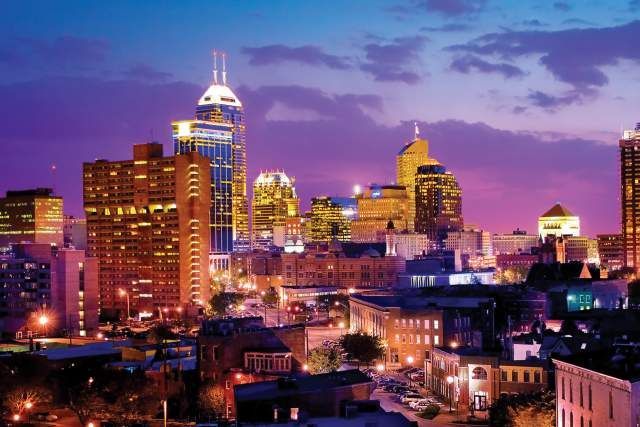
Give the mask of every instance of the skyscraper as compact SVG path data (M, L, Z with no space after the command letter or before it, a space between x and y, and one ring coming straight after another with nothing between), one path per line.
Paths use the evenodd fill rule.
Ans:
M299 216L299 202L294 185L295 181L293 177L289 178L284 171L275 171L271 172L262 172L255 180L253 186L252 215L252 248L267 250L273 245L274 227L285 227L286 218Z
M233 130L231 125L226 123L198 120L187 120L172 123L174 148L175 154L183 154L195 151L208 159L210 167L211 203L210 216L210 252L215 253L230 253L234 250L233 215Z
M415 227L415 180L418 167L424 165L437 164L437 160L429 158L429 142L425 139L419 138L419 130L416 123L415 128L415 134L414 139L405 145L396 156L396 178L397 184L405 187L409 201L408 209L408 231L414 231Z
M226 57L224 53L221 54L223 63L221 85L218 80L217 57L218 53L214 52L214 61L213 82L199 100L196 109L196 120L230 125L232 133L232 154L231 158L232 168L232 200L231 213L233 246L224 250L247 251L250 247L248 207L246 184L246 136L244 110L242 104L231 88L227 84ZM214 166L212 161L212 181L216 180L213 170ZM211 209L218 209L214 200ZM225 212L219 215L226 215Z
M397 185L381 185L373 184L363 192L356 195L358 218L352 222L351 227L352 241L357 242L385 242L387 228L391 221L395 229L401 231L408 229L408 222L409 202L405 187Z
M356 217L357 207L355 199L344 197L333 197L322 196L312 198L311 203L310 220L311 222L309 239L314 242L330 242L334 237L341 241L347 242L351 240L351 222Z
M640 270L640 123L632 130L624 131L622 138L619 142L620 152L621 176L621 188L622 236L625 266L632 268L638 273Z
M462 205L462 191L454 175L441 164L419 166L416 177L416 232L426 234L432 242L442 243L447 236L447 232L463 230Z
M63 197L53 196L53 189L43 188L15 191L7 191L6 197L0 199L0 250L7 250L10 244L23 242L42 243L48 243L59 247L63 247Z
M126 309L128 300L132 310L149 315L159 308L173 308L199 304L208 300L210 292L208 263L209 255L210 168L208 159L196 152L164 157L161 143L134 145L133 160L115 161L100 160L84 164L84 205L87 221L87 255L98 258L101 308L103 314Z

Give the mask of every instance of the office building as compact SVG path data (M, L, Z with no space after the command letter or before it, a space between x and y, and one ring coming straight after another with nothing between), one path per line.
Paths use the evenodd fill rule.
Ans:
M563 239L565 248L565 258L566 262L576 261L593 264L599 264L598 243L596 239L591 239L584 236L571 236Z
M210 164L211 188L210 229L210 252L216 254L226 254L232 252L234 248L233 192L233 127L226 123L198 120L187 120L172 123L174 148L175 154L184 154L195 151L207 158Z
M462 192L454 175L442 165L436 164L435 165L419 166L416 178L416 232L426 234L430 240L441 244L447 236L447 232L459 231L463 228L462 205Z
M580 218L572 213L565 207L559 203L557 203L538 218L538 235L545 239L548 236L562 237L565 236L580 236Z
M391 222L396 230L400 231L409 229L409 202L406 187L397 185L379 185L375 184L370 186L363 192L356 194L358 217L351 222L351 241L356 242L385 242L386 231Z
M299 201L294 185L296 181L293 177L289 178L284 171L268 171L261 173L255 180L253 186L252 213L252 245L254 249L269 250L274 244L274 228L282 227L282 235L284 240L285 225L287 218L299 216Z
M0 251L7 251L11 244L23 242L46 243L62 247L64 242L63 233L63 197L53 196L53 189L43 188L37 188L28 190L12 191L7 191L6 196L0 199Z
M102 314L124 314L129 301L132 312L148 316L158 309L196 305L208 300L210 292L208 263L209 257L209 216L211 187L209 160L197 152L164 157L161 143L134 145L132 160L116 161L99 160L84 164L84 207L87 220L87 255L98 258L100 273L100 297Z
M403 258L406 260L413 260L413 259L429 252L432 247L431 243L427 235L405 232L396 233L394 229L389 229L385 237L386 239L386 256L398 256Z
M63 332L67 334L86 336L98 328L98 278L97 259L87 258L82 250L53 247L47 243L21 243L14 245L11 254L0 257L0 332L15 334L19 337L38 336ZM45 324L39 320L43 315L46 319Z
M225 53L221 53L223 65L221 81L218 79L217 54L214 52L214 61L213 82L199 100L196 109L196 120L212 123L218 125L227 124L232 132L231 138L232 150L231 160L232 166L231 188L232 201L231 216L233 235L233 251L248 251L250 247L249 222L247 192L246 132L244 106L228 84ZM229 162L225 155L220 154L223 159L212 159L212 186L219 179L227 183L226 172L220 176L216 176L214 162ZM216 194L212 192L212 209L216 208L217 201L213 199Z
M64 247L72 247L81 250L86 250L87 235L86 222L86 218L78 218L71 215L64 215L63 224Z
M396 184L406 187L408 202L408 232L414 231L415 225L415 180L418 167L424 165L437 164L437 160L429 158L429 142L425 139L420 138L417 125L415 125L415 132L414 139L405 145L396 156Z
M622 138L619 142L620 152L621 187L622 237L624 256L624 265L633 269L637 274L640 270L640 205L637 200L640 200L640 122L633 130L624 131Z
M601 265L602 266L611 271L618 270L624 266L624 249L622 235L620 234L601 234L597 236L598 253Z
M328 243L334 238L344 242L351 241L351 222L356 218L357 212L357 206L355 198L322 196L312 198L311 202L310 219L310 233L309 240L313 242L323 242Z
M458 231L452 231L448 232L444 244L445 250L458 251L463 255L468 255L473 257L478 256L489 256L493 255L492 236L488 231L481 230L477 226L468 224L464 226L462 230Z
M493 250L494 255L527 254L531 254L531 249L539 246L539 236L526 234L526 231L517 229L510 234L495 234L492 236Z

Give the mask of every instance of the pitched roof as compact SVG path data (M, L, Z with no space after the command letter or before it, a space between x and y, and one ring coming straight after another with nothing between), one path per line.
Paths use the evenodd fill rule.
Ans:
M567 217L576 216L566 208L559 203L556 203L552 208L547 211L542 215L541 214L541 218L548 217Z

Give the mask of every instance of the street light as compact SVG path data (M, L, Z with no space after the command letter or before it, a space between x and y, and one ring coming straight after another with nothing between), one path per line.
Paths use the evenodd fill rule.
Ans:
M340 330L340 335L343 335L343 328L345 327L345 323L341 321L338 326L339 326Z
M449 385L450 390L449 402L450 400L450 413L452 412L452 408L453 392L453 387L454 377L450 375L448 376L447 376L446 380Z
M376 368L378 372L383 372L384 370L384 365L380 363L381 364L377 364Z
M49 321L49 319L45 314L41 314L43 315L40 315L38 321L41 326L43 330L43 336L46 337L46 328Z
M33 403L31 401L27 401L24 405L25 409L27 413L27 421L30 422L30 412L29 412L32 408L33 407Z
M129 293L123 289L119 289L119 296L122 297L126 297L127 307L127 320L131 319L130 318L130 306Z
M406 361L410 368L412 368L412 365L414 361L414 358L411 356L407 356ZM411 374L409 374L408 379L409 377L409 382L411 388L413 386L412 381Z

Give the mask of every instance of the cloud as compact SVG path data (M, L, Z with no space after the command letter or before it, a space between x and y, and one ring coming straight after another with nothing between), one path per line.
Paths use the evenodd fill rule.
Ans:
M633 21L622 25L599 28L573 29L554 31L510 31L483 35L465 44L450 46L447 50L459 52L467 52L482 56L496 56L510 60L539 54L541 64L559 80L572 85L576 95L582 92L582 97L591 94L595 88L605 86L609 81L602 68L606 66L616 65L622 59L640 62L640 50L636 48L638 36L640 32L640 21ZM575 100L559 97L559 103L566 105Z
M554 9L559 11L566 12L570 11L572 7L571 6L571 5L566 2L560 1L556 1L553 5Z
M136 64L123 73L125 77L130 79L139 80L150 82L155 82L164 81L168 79L173 76L171 73L159 71L150 66L146 64Z
M419 29L422 31L429 32L456 32L467 31L472 28L470 25L461 23L447 23L437 27L430 27L426 26Z
M9 46L13 52L13 60L20 58L24 63L33 62L50 66L88 64L93 64L101 62L105 59L110 49L109 45L105 40L84 38L73 36L60 36L53 40L45 40L33 38L21 37L12 40L0 50L7 49ZM2 57L0 54L0 62L2 62Z
M582 102L583 98L582 94L574 91L561 96L554 96L541 91L530 91L527 98L531 103L533 105L547 110L554 111L561 107L567 106Z
M360 64L361 70L372 75L376 81L385 82L402 82L411 85L419 83L422 78L420 74L409 67L419 62L419 55L427 41L427 38L423 36L414 36L410 37L401 37L393 39L390 43L370 43L365 45L364 49L366 61Z
M537 19L528 19L530 20L526 20L522 21L522 24L526 26L535 27L541 27L546 26L546 24Z
M590 26L595 26L596 24L590 21L585 20L580 18L568 18L570 19L565 19L562 23L562 24L567 25L571 25Z
M280 44L273 44L260 47L246 47L242 48L242 53L246 54L249 58L249 64L259 66L278 64L285 62L294 62L303 64L316 66L320 65L335 69L347 69L351 67L347 58L325 53L321 47L311 45L307 45L298 47L292 47Z
M486 6L486 0L416 0L416 6L430 12L435 12L447 16L459 16L480 11Z
M450 63L450 69L461 73L468 74L474 70L484 73L497 73L506 78L524 77L525 73L521 69L511 64L505 63L491 63L480 58L474 55L464 55L456 58Z

